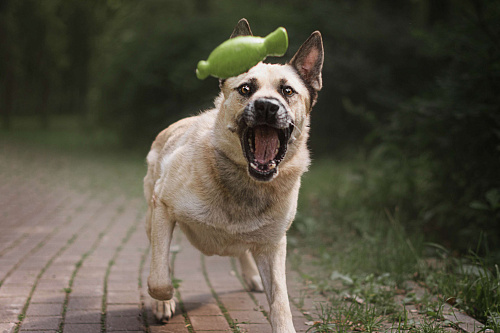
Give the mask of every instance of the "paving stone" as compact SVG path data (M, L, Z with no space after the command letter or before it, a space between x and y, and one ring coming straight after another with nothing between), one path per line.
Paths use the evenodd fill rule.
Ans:
M210 304L208 303L216 304L216 300L213 297L211 293L205 293L192 292L188 293L182 293L182 298L185 303L197 303Z
M3 333L13 333L15 330L15 323L0 323L0 332Z
M258 307L255 303L245 291L240 293L229 294L223 295L219 295L220 300L228 310L252 310Z
M21 296L28 296L32 290L32 286L28 285L24 286L19 286L3 285L0 289L0 298L4 297Z
M5 298L0 298L0 323L2 318L2 317L7 314L13 314L18 315L22 310L24 306L27 299L28 298L18 297L7 297Z
M108 304L106 309L107 311L107 316L116 317L139 316L142 312L142 311L137 304Z
M135 304L139 303L140 299L139 300L140 294L136 291L132 291L134 292L109 292L107 296L107 303L110 304Z
M173 324L184 324L185 326L185 319L183 314L180 309L177 309L177 310L173 317L169 319L168 323L167 323L168 325Z
M102 280L98 283L92 284L74 284L72 288L71 295L73 297L91 297L89 296L102 297L104 293L104 292L102 284Z
M50 293L46 292L40 292L39 290L35 290L35 292L32 297L30 301L31 304L43 303L47 304L48 303L56 303L61 304L65 301L66 293L60 291L58 292L54 292Z
M305 324L305 323L309 321L308 319L302 316L294 316L293 318L293 322L295 327L297 331L304 331L310 328L311 327Z
M19 314L23 313L22 312L22 310L20 310L16 313L15 313L8 311L0 311L0 323L4 324L9 323L16 323L18 319Z
M462 330L466 332L477 333L483 329L484 325L474 319L455 309L451 306L447 304L444 304L443 308L443 317L459 326Z
M62 311L62 302L61 304L55 303L41 303L37 304L30 304L27 310L26 316L57 316L61 315Z
M230 327L226 320L224 316L189 316L190 320L195 331L212 330L229 330Z
M74 324L101 324L101 314L99 311L79 310L67 310L65 318L65 323Z
M64 333L100 333L101 331L101 324L65 324L64 327Z
M107 288L109 292L125 292L136 291L138 287L137 286L137 281L133 282L135 283L116 283L108 282L108 288Z
M183 303L185 311L188 312L189 316L212 315L222 315L222 313L218 305L214 303L196 303L190 302L188 303Z
M189 331L185 324L181 324L167 323L169 324L161 325L150 325L150 332L153 333L188 333Z
M143 330L143 325L141 321L142 319L135 316L132 317L113 317L107 318L106 323L106 327L108 331L139 331Z
M229 315L230 315L232 319L238 322L244 322L250 324L266 324L270 325L266 318L261 312L253 311L229 311Z
M238 327L243 331L241 332L256 333L272 333L272 329L269 323L267 324L238 324Z
M71 297L70 295L68 305L68 309L75 310L100 310L102 307L102 298L98 297Z
M59 327L61 321L61 317L39 317L27 316L23 321L21 327L24 330L57 330Z

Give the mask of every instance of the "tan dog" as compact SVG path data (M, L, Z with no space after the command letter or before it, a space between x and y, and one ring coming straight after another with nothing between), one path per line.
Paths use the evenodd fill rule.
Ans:
M174 292L169 269L169 250L174 227L177 223L191 243L206 255L234 256L239 258L244 279L250 290L265 290L270 307L270 320L273 332L295 332L288 299L285 272L286 246L286 233L295 216L301 176L308 168L310 160L306 144L309 130L309 115L322 85L323 46L320 32L314 32L287 65L258 64L247 72L220 82L221 93L215 102L215 108L199 115L178 121L158 135L147 157L148 171L144 181L145 196L149 204L146 225L152 248L152 260L148 285L150 295L157 300L152 307L158 320L169 320L175 309ZM242 18L231 37L251 34L248 22Z

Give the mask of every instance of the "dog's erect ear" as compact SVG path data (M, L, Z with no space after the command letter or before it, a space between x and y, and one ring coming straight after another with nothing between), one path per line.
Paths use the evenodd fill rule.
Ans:
M248 22L245 18L241 18L235 27L233 33L231 34L230 39L240 36L253 36L253 34L250 28L250 26ZM222 87L225 81L225 79L219 79L219 86L222 90Z
M323 65L324 53L322 38L319 31L315 31L311 35L295 54L290 63L298 72L304 81L317 91L321 90L322 86L322 76L321 74Z
M240 36L253 36L252 32L251 31L250 26L248 22L245 18L242 18L237 24L234 29L233 33L231 34L230 38L232 38Z

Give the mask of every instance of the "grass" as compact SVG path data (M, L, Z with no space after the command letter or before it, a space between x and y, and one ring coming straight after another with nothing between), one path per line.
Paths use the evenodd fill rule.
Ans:
M361 304L354 302L348 302L342 300L327 304L320 303L316 310L317 319L307 331L316 333L323 332L344 332L361 331L370 333L382 330L383 317L375 306L367 304Z
M315 160L311 170L303 179L298 214L290 233L291 257L294 267L300 267L303 277L310 288L330 297L333 307L323 306L316 315L318 324L311 331L322 332L333 323L335 332L346 331L345 320L363 325L356 330L369 331L376 329L379 318L391 322L395 331L443 332L445 325L435 303L436 297L425 297L412 300L419 309L428 309L420 313L422 319L418 321L405 320L404 309L396 299L411 292L406 281L415 281L427 288L433 295L445 300L477 319L495 332L499 332L500 276L497 263L486 256L482 257L474 254L461 256L439 245L429 243L420 230L421 222L408 212L411 205L406 198L414 194L417 201L419 195L432 189L424 166L417 175L411 175L406 161L388 161L386 165L375 159L367 158L360 154L345 159ZM365 304L366 310L354 305L358 301ZM305 262L304 252L310 255ZM327 311L333 311L333 319Z
M479 257L472 251L470 255L464 258L447 258L445 268L427 276L426 282L432 289L436 293L443 295L449 303L464 310L472 316L485 324L496 332L500 331L499 321L500 315L500 272L499 265L495 264L492 270L483 258Z

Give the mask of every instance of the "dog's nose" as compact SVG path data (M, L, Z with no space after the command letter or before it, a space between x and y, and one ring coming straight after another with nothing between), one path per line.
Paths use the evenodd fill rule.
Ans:
M255 100L254 104L255 114L257 122L262 122L270 124L276 121L276 116L281 106L278 100L267 98L261 98L256 100Z

